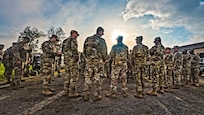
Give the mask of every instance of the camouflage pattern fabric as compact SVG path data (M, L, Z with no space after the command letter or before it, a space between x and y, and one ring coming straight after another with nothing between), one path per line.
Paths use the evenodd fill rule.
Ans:
M11 78L12 74L13 66L13 60L12 59L13 55L12 51L12 47L11 47L6 50L5 51L3 57L3 61L2 61L4 65L5 68L4 77L8 79Z
M152 85L153 89L155 89L159 86L160 88L164 87L164 66L163 57L165 49L163 45L162 44L158 44L154 46L150 49L151 61L151 69L152 75L151 73L152 77Z
M56 54L56 44L51 42L52 41L45 41L42 45L42 52L43 50L42 59L42 73L44 78L43 79L43 88L48 88L51 83L51 78L53 65Z
M103 80L104 74L104 63L106 59L107 53L107 49L106 45L105 40L100 37L100 36L96 34L90 37L89 37L85 40L83 53L85 58L86 63L85 78L84 89L84 93L85 95L89 95L91 88L92 85L93 87L94 96L96 96L100 95L102 87Z
M168 87L172 87L173 80L172 79L173 75L172 77L173 69L173 55L171 54L165 54L164 57L164 64L165 78L164 77L165 82L165 86Z
M189 54L183 54L183 70L182 74L183 72L184 82L190 82L191 66L191 55Z
M148 48L147 46L142 44L137 44L139 45L134 46L131 56L131 62L133 66L133 75L135 79L136 91L139 92L144 90L144 75L145 71L146 63L148 56L149 52L148 54Z
M62 50L64 54L64 59L66 75L64 85L64 89L65 91L74 93L76 90L77 83L78 81L79 75L78 60L79 60L78 47L77 39L70 36L66 40L65 38L65 42L63 42L64 45Z
M173 71L174 75L173 74L174 79L173 83L176 85L180 85L181 83L181 75L183 62L183 58L181 53L179 52L175 52L174 55L173 60L174 58L174 67Z
M113 61L112 62L112 66L111 79L110 92L114 93L118 92L117 91L118 78L120 78L122 82L122 91L126 93L128 88L127 89L126 83L127 85L127 69L128 53L128 48L125 44L121 43L117 43L119 44L113 46L110 53L109 60Z
M200 57L198 54L194 54L192 55L191 68L191 72L192 82L195 83L199 83L199 75L200 69L199 71L200 65L199 67Z

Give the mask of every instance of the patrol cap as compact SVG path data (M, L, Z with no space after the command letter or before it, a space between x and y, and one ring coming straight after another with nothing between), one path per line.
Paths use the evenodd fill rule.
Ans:
M161 42L161 38L160 37L156 37L154 41L154 42L157 41Z
M57 35L53 35L49 38L51 39L52 38L56 38L57 41L59 41L59 39Z
M177 48L178 50L179 46L174 46L174 50L175 49Z
M2 44L0 44L0 49L1 51L4 47L4 45Z
M167 50L171 50L171 48L169 47L164 48Z
M143 36L137 36L135 40L143 41L141 40L143 40Z
M24 39L22 40L28 40L26 41L30 42L30 37L26 36L22 38Z
M71 30L70 34L71 34L75 33L79 36L78 32L75 30Z
M103 31L104 33L104 29L103 28L99 26L100 27L98 27L96 32L99 33L97 32Z
M13 42L12 45L14 46L18 44L17 42Z

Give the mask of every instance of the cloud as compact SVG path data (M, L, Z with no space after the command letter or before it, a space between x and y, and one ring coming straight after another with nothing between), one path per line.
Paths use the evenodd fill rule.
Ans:
M152 15L153 17L152 19L151 17L147 23L142 26L146 28L151 28L154 30L160 31L161 28L170 28L173 30L179 27L183 27L193 35L189 36L188 41L186 41L186 43L199 42L203 41L204 32L203 34L204 28L203 29L204 23L204 8L203 3L198 0L183 0L182 2L177 0L157 0L156 2L151 0L142 1L138 0L129 0L126 5L126 9L123 13L123 18L126 22L127 21L133 18L138 18L143 17L146 15Z

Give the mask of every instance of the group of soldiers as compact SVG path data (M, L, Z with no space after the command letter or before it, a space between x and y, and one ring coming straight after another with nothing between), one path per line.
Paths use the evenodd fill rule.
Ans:
M21 76L22 78L24 71L29 67L27 67L30 62L29 59L30 56L32 51L32 47L28 45L30 38L28 37L23 37L22 41L18 42L15 42L11 44L13 45L4 51L3 52L3 47L1 51L2 52L1 55L2 58L1 61L4 65L5 69L4 76L7 80L7 83L10 83L11 86L22 87L21 82ZM14 77L12 77L12 74L14 74Z
M64 83L64 95L68 95L70 97L79 97L80 95L77 91L77 86L79 78L80 73L78 72L84 72L84 77L85 79L83 93L83 97L84 101L88 101L91 96L91 92L93 92L93 100L97 101L102 99L101 93L103 81L105 77L110 77L111 81L110 88L109 92L106 95L107 97L116 98L117 94L118 81L121 80L122 84L122 97L128 97L127 77L128 69L131 67L132 74L131 75L135 81L136 91L134 96L139 98L143 98L144 96L145 83L144 82L146 74L147 67L150 67L149 72L151 76L152 91L145 93L151 95L157 96L157 93L172 92L172 88L178 89L182 86L188 87L192 82L195 86L199 86L199 65L200 59L199 55L195 54L193 50L184 50L181 53L176 45L173 49L173 53L171 48L167 47L166 48L162 45L160 37L156 37L154 41L154 46L150 49L142 43L143 39L143 36L136 37L136 44L131 52L129 52L128 46L123 43L123 36L118 36L116 40L117 40L117 44L113 46L108 56L106 42L104 38L101 37L104 35L104 30L102 27L98 27L95 34L86 38L84 45L83 52L79 55L77 37L78 39L79 34L76 30L72 30L69 37L63 41L62 45L62 49L58 49L56 44L59 40L57 35L52 35L49 40L42 43L42 66L43 84L42 95L50 95L54 94L55 90L51 88L51 84L53 71L53 64L55 61L55 59L63 54L64 55L65 73L66 73ZM22 46L29 42L29 38L25 37L22 42L15 44L10 48L5 51L4 56L3 62L6 69L5 75L9 81L13 68L15 72L15 76L12 82L16 85L20 84L21 67L25 57L25 53L22 52L28 52L32 49L26 49ZM11 49L12 53L7 57L7 50ZM82 63L84 71L78 66ZM111 66L107 66L108 63Z

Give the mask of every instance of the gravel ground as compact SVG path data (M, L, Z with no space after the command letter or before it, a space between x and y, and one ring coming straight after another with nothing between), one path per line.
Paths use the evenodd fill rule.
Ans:
M133 95L135 91L134 80L128 78L128 97L124 99L121 95L121 84L119 84L118 90L118 94L116 99L112 99L105 96L109 89L110 81L107 77L104 81L102 93L103 98L100 101L94 102L91 100L85 102L82 97L76 98L70 98L66 96L62 96L61 93L63 89L63 77L55 77L52 85L56 90L56 94L50 97L41 95L42 80L38 78L38 80L33 79L22 83L22 85L25 87L17 89L12 87L0 88L0 115L16 115L23 114L46 115L97 115L137 115L135 114L144 115L200 115L204 114L204 83L203 81L200 87L191 86L188 88L183 88L175 90L171 93L160 94L157 96L151 96L145 95L145 98L141 99L135 98ZM78 92L82 93L84 80L81 78L79 81ZM146 82L145 85L146 87L145 92L151 90L150 83Z

